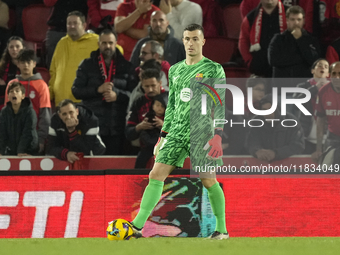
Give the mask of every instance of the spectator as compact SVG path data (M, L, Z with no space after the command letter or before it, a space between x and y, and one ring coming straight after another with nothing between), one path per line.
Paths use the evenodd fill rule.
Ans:
M91 53L91 57L83 61L78 68L77 75L72 88L72 92L76 98L82 100L83 104L92 110L99 120L100 134L106 147L106 155L121 155L125 138L124 133L126 113L129 100L130 91L134 89L135 85L133 68L130 62L127 61L116 47L116 36L112 30L106 29L100 34L99 41L99 49Z
M73 101L77 101L72 94L71 89L74 80L76 76L76 71L81 61L90 56L90 53L98 48L98 35L85 32L86 23L85 22L85 16L78 11L73 11L68 14L67 21L67 35L59 41L53 55L50 71L51 79L50 77L49 87L51 99L55 101L55 105L58 105L61 100L66 99L70 99Z
M156 124L152 129L142 130L140 134L140 140L141 148L139 153L138 153L135 165L135 168L146 168L147 163L153 155L153 150L156 143L157 143L162 126ZM165 110L167 105L168 99L168 93L161 93L153 98L149 111L145 114L145 118L147 118L149 123L153 124L159 119L164 121Z
M87 0L44 0L44 4L49 7L53 7L52 12L47 22L49 28L46 34L46 41L47 57L46 55L47 66L50 67L51 62L54 51L60 39L66 35L67 30L66 25L66 21L69 13L75 10L80 11L86 18L88 9L87 4Z
M1 110L0 119L0 155L22 156L31 155L37 151L38 145L38 140L36 128L37 118L29 98L25 97L25 87L18 82L14 82L9 86L8 93L9 103Z
M246 87L248 88L252 88L252 102L253 106L255 109L259 109L259 105L262 98L266 95L267 87L267 82L265 78L262 78L257 76L253 76L248 79L247 78ZM245 104L245 119L249 120L255 116L250 112L248 105L248 98Z
M313 31L314 13L316 10L314 4L315 1L316 3L316 0L283 0L282 2L285 6L290 7L294 5L298 5L302 7L306 12L306 21L305 28L308 32L312 33ZM240 5L240 9L242 17L244 17L252 10L257 7L257 6L260 2L260 0L243 0ZM266 1L269 2L269 0Z
M272 77L272 70L268 62L268 47L273 36L278 33L282 33L286 29L285 8L280 0L266 1L268 0L261 0L261 4L250 12L243 20L242 22L239 40L239 48L242 56L248 67L250 72L260 76L268 77Z
M277 110L275 112L266 116L256 116L255 119L261 119L264 123L264 125L260 127L250 127L250 131L247 140L248 149L251 155L263 161L270 162L287 158L293 155L300 154L304 149L304 144L303 129L299 123L295 126L287 127L282 126L281 122L286 119L294 119L293 115L289 113L284 116L280 116ZM269 110L272 106L272 95L268 93L260 102L260 110ZM279 121L270 121L273 119L279 119Z
M124 0L88 0L87 2L89 9L90 27L95 28L100 28L98 27L103 26L105 27L106 24L110 24L112 27L116 14L117 8L119 4L124 2Z
M11 33L8 27L9 15L9 9L7 5L7 4L0 0L0 56L2 55L5 49L7 42L10 37Z
M148 33L147 29L150 23L150 17L153 11L159 10L156 6L152 5L152 0L134 0L134 1L122 3L118 6L114 23L116 32L119 34L118 40L118 44L124 48L124 56L126 59L130 59L132 51L135 45L139 39L146 37Z
M314 62L319 58L319 47L318 40L307 33L303 28L305 14L303 9L298 6L291 6L286 12L287 26L287 30L280 34L276 34L273 38L269 46L268 53L269 63L273 68L273 77L278 78L289 78L293 77L296 78L300 77L303 78L310 77L310 68ZM288 85L279 84L278 87Z
M61 160L66 160L72 164L79 159L79 153L86 155L102 155L105 151L105 147L99 135L98 118L94 115L92 111L81 105L76 105L73 101L66 99L60 102L57 112L52 116L51 125L49 129L47 149L47 154L52 155Z
M134 67L137 67L143 59L147 60L147 59L152 57L156 53L151 54L152 51L146 51L143 56L142 48L146 42L154 40L160 43L164 50L164 54L162 54L161 58L173 65L185 58L185 53L183 43L179 40L173 37L173 32L171 27L170 27L165 15L161 11L157 11L152 13L151 18L151 26L149 30L149 35L142 39L137 42L133 50L132 55L130 60ZM157 52L155 49L153 52Z
M329 146L333 147L338 148L340 147L340 128L339 130L340 122L340 62L336 62L331 65L330 70L330 74L331 82L321 88L318 93L318 97L316 105L317 115L317 131L316 135L317 139L316 150L312 155L312 159L317 162L319 159L323 151L322 145L324 132L324 127L328 124L328 135L325 148Z
M162 84L167 84L167 78L165 74L162 70L161 64L156 60L154 59L150 59L143 62L139 68L138 73L139 79L141 79L141 76L144 71L148 69L157 69L161 74L161 80ZM141 82L140 80L138 84L136 87L135 87L130 96L129 102L128 111L129 112L134 101L141 96L143 96L145 93L142 87ZM167 86L167 90L166 88L164 88L167 92L169 88Z
M321 34L320 39L323 45L327 46L330 44L339 37L340 37L340 17L339 4L339 0L319 0L320 12Z
M244 125L244 126L228 124L223 128L222 145L224 155L249 155L249 154L245 147L246 139L249 129L249 127ZM259 104L261 99L265 96L267 89L267 83L266 79L254 75L247 79L246 84L246 88L252 88L252 99L251 101L254 108L259 110L260 108ZM226 110L226 120L230 123L243 123L244 121L248 121L254 117L254 115L249 109L248 98L249 94L247 92L247 97L244 103L245 107L245 111L244 116L237 115L233 115L232 111Z
M39 73L34 74L33 72L36 65L36 56L33 50L25 49L21 50L17 58L17 64L21 74L17 76L17 78L9 82L9 86L13 82L18 81L25 87L26 91L26 97L29 97L32 102L33 108L35 110L38 122L37 127L39 147L39 155L44 153L45 144L48 132L48 128L50 124L51 114L51 107L49 90L47 85ZM6 89L5 103L9 102L8 101L8 93Z
M201 6L198 4L190 1L184 0L161 0L159 7L164 14L166 14L168 20L170 25L174 30L174 37L179 40L183 40L182 39L184 28L191 24L198 24L202 26L203 20L203 14Z
M312 66L311 71L313 75L313 78L306 81L306 82L298 84L297 87L307 89L311 92L311 98L304 106L313 116L309 116L305 115L298 111L295 116L300 120L300 122L304 131L305 141L305 147L304 154L311 154L316 151L317 136L316 131L316 117L314 114L316 110L316 104L317 96L318 92L324 85L329 83L328 77L329 75L329 64L326 59L317 59ZM295 93L293 98L304 98L306 94L300 93Z
M331 45L328 46L326 54L326 59L327 59L329 63L333 63L339 61L340 49L340 38L336 39Z
M4 101L6 88L9 81L13 79L14 79L17 74L20 74L20 71L17 66L17 59L16 59L19 53L24 47L22 38L16 36L12 36L7 42L7 46L3 55L0 61L0 110L4 105Z
M161 85L160 74L159 70L155 69L148 69L143 72L141 77L142 87L145 92L145 95L138 98L134 101L132 105L131 110L128 115L128 119L127 124L125 131L127 139L131 141L138 139L140 135L143 130L148 130L152 129L156 127L162 127L163 123L163 120L156 118L152 119L155 121L152 124L149 120L145 115L149 111L152 101L154 97L165 92Z
M144 43L141 49L139 58L140 60L140 65L135 69L137 77L138 75L139 77L140 69L141 64L142 66L147 60L154 59L161 64L162 75L164 74L164 77L162 76L162 82L163 86L167 86L168 82L167 80L168 78L168 74L170 67L170 63L162 59L164 52L163 48L162 47L157 41L152 40L145 43Z

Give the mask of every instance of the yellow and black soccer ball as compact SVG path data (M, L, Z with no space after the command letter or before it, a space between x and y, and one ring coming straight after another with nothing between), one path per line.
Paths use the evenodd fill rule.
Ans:
M106 232L107 232L107 236L109 240L128 240L132 237L133 233L133 231L131 223L123 219L116 219L116 220L109 222L108 225Z

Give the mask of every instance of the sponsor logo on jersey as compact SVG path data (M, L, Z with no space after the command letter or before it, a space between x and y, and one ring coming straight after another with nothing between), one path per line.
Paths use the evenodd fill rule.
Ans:
M331 106L332 103L329 101L326 102L327 106Z
M189 88L183 88L180 93L180 99L184 102L189 102L193 96L193 93L191 89Z

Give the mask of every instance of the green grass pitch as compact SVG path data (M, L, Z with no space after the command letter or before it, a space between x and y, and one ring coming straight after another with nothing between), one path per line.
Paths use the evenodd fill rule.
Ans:
M246 255L276 255L287 254L291 255L295 254L302 255L306 254L311 255L316 254L320 255L335 254L340 254L340 238L336 237L317 237L309 238L301 237L269 238L264 237L260 238L232 238L228 240L209 240L201 238L150 238L134 239L127 241L110 241L104 238L46 239L0 239L0 255L7 255L93 255L125 254L148 255L161 255L165 254L182 255L192 255L209 254L220 255L225 254Z

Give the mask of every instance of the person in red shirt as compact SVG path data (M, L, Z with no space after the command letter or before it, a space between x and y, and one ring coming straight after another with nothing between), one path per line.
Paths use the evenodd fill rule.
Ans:
M326 55L326 59L327 59L329 63L333 63L339 61L340 51L340 36L339 38L332 43L332 44L327 47Z
M120 4L117 9L116 16L114 21L115 31L119 34L117 43L123 47L124 51L124 57L129 60L134 47L138 40L143 38L148 35L148 27L150 23L150 19L152 12L160 9L152 4L153 0L135 0L132 2L125 2Z
M97 28L100 26L101 22L109 16L108 20L107 20L110 25L113 25L113 21L116 15L117 8L120 3L124 2L124 0L87 0L88 10L88 15L90 19L89 24L90 22L90 27Z
M322 141L324 132L324 128L327 122L329 132L326 144L335 147L339 147L340 145L340 84L340 62L334 62L330 67L330 72L331 82L325 85L319 90L318 95L316 108L317 110L317 142L316 151L312 155L312 159L317 163L322 153Z

